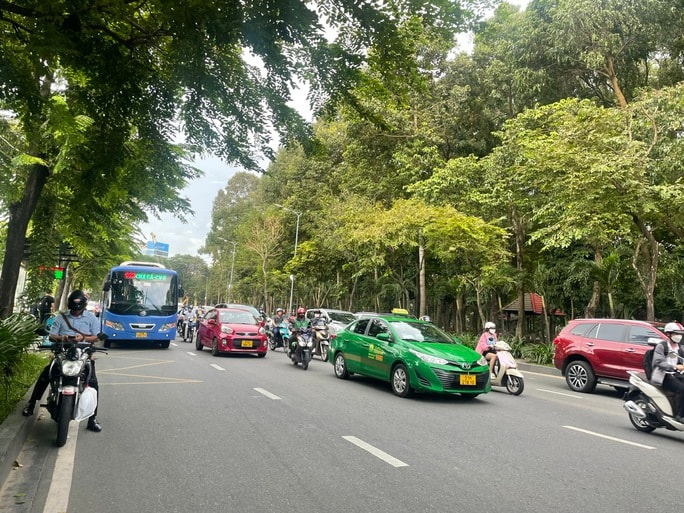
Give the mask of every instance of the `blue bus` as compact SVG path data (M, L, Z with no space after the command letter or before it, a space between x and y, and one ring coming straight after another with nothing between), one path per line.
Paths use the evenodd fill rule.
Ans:
M157 263L126 261L117 266L112 267L105 279L103 285L101 321L103 331L108 337L104 344L108 349L112 342L142 342L156 344L167 349L176 335L179 296L182 291L179 286L177 273Z

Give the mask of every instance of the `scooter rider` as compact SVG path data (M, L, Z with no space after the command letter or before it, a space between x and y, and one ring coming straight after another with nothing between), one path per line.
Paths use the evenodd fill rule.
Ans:
M306 317L306 309L303 307L299 307L297 310L297 314L295 318L292 322L290 328L291 333L290 338L290 344L297 339L297 333L306 329L310 327L311 323Z
M497 359L495 350L493 346L498 341L496 333L496 326L494 322L489 321L485 323L484 330L475 349L479 353L483 355L489 363L490 370L490 374L494 375L494 367Z
M276 329L282 324L287 322L284 309L279 307L274 315L271 320L273 330L273 334L276 344L284 345L282 338L282 334L280 329Z
M666 324L663 331L668 337L668 341L667 346L669 350L666 355L663 344L657 344L654 349L653 358L653 368L651 378L651 383L660 386L664 389L676 393L675 410L676 420L681 423L684 423L684 375L680 373L684 370L684 348L681 343L684 332L684 327L680 324L675 322L671 322Z

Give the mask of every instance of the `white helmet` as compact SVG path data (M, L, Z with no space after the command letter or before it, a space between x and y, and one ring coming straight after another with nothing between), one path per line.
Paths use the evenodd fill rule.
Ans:
M487 330L491 329L495 329L496 327L495 323L489 321L485 323L484 329Z
M665 326L663 330L664 333L671 333L684 330L684 328L680 323L676 322L670 322L665 325Z

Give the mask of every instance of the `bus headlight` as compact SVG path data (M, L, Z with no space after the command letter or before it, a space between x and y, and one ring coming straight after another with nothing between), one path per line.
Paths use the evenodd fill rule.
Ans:
M122 331L125 329L123 324L119 322L115 321L107 320L106 322L105 320L105 325L109 328L113 330Z
M159 332L165 332L169 331L177 326L177 323L173 322L169 323L167 323L162 325L159 330Z

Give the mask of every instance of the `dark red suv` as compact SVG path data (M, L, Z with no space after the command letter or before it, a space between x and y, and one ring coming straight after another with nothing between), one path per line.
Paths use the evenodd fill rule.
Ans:
M562 371L570 390L591 393L599 382L619 388L626 388L629 377L627 371L641 371L644 353L650 348L647 342L649 338L668 339L658 328L663 324L634 320L612 319L577 319L571 321L555 338L554 366Z

